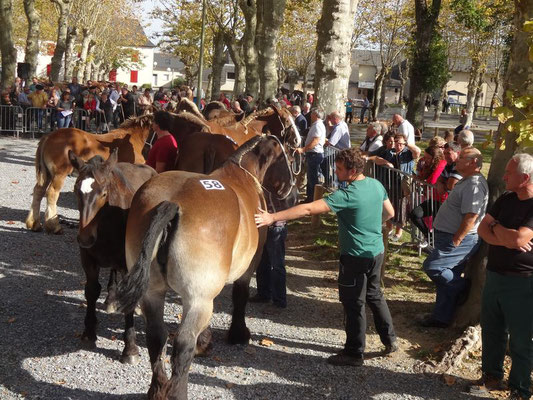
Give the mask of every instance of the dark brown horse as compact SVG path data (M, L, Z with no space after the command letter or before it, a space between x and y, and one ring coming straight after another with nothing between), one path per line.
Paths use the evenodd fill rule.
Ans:
M87 160L98 154L106 160L113 149L119 148L119 161L134 163L145 163L141 152L150 133L153 118L152 114L126 120L119 129L114 130L107 134L92 134L73 128L60 129L44 137L40 141L36 152L35 163L37 181L34 187L32 205L26 220L26 226L33 231L41 231L40 210L41 199L46 195L47 201L44 227L48 232L61 233L62 231L57 214L56 204L65 179L73 170L67 154L71 149L78 157Z
M119 309L130 313L139 301L146 319L146 336L153 374L148 399L186 399L188 375L198 336L209 324L213 308L213 300L227 283L233 282L233 314L228 336L229 343L247 343L251 337L245 322L245 307L248 299L250 279L259 261L266 236L266 230L257 228L254 223L254 214L258 207L266 207L262 187L280 198L286 198L291 192L294 184L287 155L281 142L275 136L256 136L239 149L222 167L209 175L204 175L178 171L165 172L153 178L141 187L134 197L128 218L126 237L126 257L129 272L119 286L117 297ZM165 347L168 335L162 316L167 289L172 289L181 296L184 311L179 333L174 337L172 359L172 376L169 381L164 368Z
M69 160L78 173L74 191L77 198L80 215L79 229L77 238L80 249L81 263L86 276L85 293L87 304L84 333L81 338L89 347L94 347L97 339L96 330L97 321L96 314L96 303L100 293L99 274L100 268L111 268L111 276L108 287L108 311L112 311L115 296L117 271L122 274L126 273L125 246L125 236L127 216L134 193L143 183L157 174L151 167L145 165L117 162L117 150L115 148L106 162L100 156L96 156L85 162L70 149L68 153ZM125 363L136 363L139 358L139 351L135 339L133 312L128 312L125 316L124 350L119 360Z

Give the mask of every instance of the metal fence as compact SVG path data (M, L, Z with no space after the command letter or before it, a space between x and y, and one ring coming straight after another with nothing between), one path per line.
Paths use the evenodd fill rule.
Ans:
M14 106L0 105L0 132L5 132L14 135L18 137L24 130L24 113L23 109L19 106Z
M429 248L434 246L434 232L432 228L433 220L440 206L438 195L435 186L431 185L397 169L378 165L372 162L366 162L365 175L379 180L386 189L395 211L394 222L403 226L411 235L411 242L403 243L400 248L410 245L417 247L420 255L423 248ZM335 156L340 150L333 147L327 147L324 152L325 158L322 167L322 172L324 176L324 187L330 191L342 186L338 181L335 175ZM419 224L426 230L425 235L411 220L411 216L415 217Z

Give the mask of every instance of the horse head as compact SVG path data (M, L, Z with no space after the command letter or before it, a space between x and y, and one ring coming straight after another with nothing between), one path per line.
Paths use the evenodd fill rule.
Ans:
M69 159L74 168L78 171L78 177L75 184L74 191L77 198L80 215L79 229L77 239L80 246L84 248L89 248L93 246L97 239L98 218L96 218L99 211L107 204L125 209L129 207L120 194L119 187L123 190L132 190L122 176L115 176L114 172L118 157L118 151L115 147L110 156L106 161L100 156L95 156L86 162L80 158L70 149L68 153Z
M267 199L281 201L285 201L294 195L295 181L290 164L290 160L285 147L277 137L272 135L256 136L248 141L242 146L232 155L231 160L255 177L267 195Z
M280 133L276 135L276 131L270 131L274 134L279 137L288 148L288 150L293 150L301 145L302 140L299 131L296 126L294 119L289 109L285 108L280 108L272 104L270 107L274 112L271 118L273 118L275 123L277 122L280 127L278 131Z

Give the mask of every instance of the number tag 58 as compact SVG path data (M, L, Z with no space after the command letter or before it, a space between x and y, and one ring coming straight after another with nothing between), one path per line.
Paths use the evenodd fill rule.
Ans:
M225 190L224 186L217 180L200 180L200 182L206 190Z

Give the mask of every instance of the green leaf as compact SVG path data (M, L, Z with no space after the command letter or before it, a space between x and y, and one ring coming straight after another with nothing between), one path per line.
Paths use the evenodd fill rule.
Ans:
M512 110L507 107L503 106L495 108L495 112L498 118L499 122L504 123L508 120L508 119L513 117L513 113Z
M516 99L515 100L514 104L516 107L521 109L524 108L528 107L532 102L532 96L529 96L525 95L527 96L522 96Z
M523 26L523 30L524 32L533 33L533 20L528 20L530 21L526 21Z
M505 98L506 98L511 102L513 102L514 95L512 91L511 90L507 90L505 93Z
M529 49L529 61L533 63L533 47L532 45Z
M499 149L500 151L504 151L506 147L505 145L505 141L502 140L500 144Z

